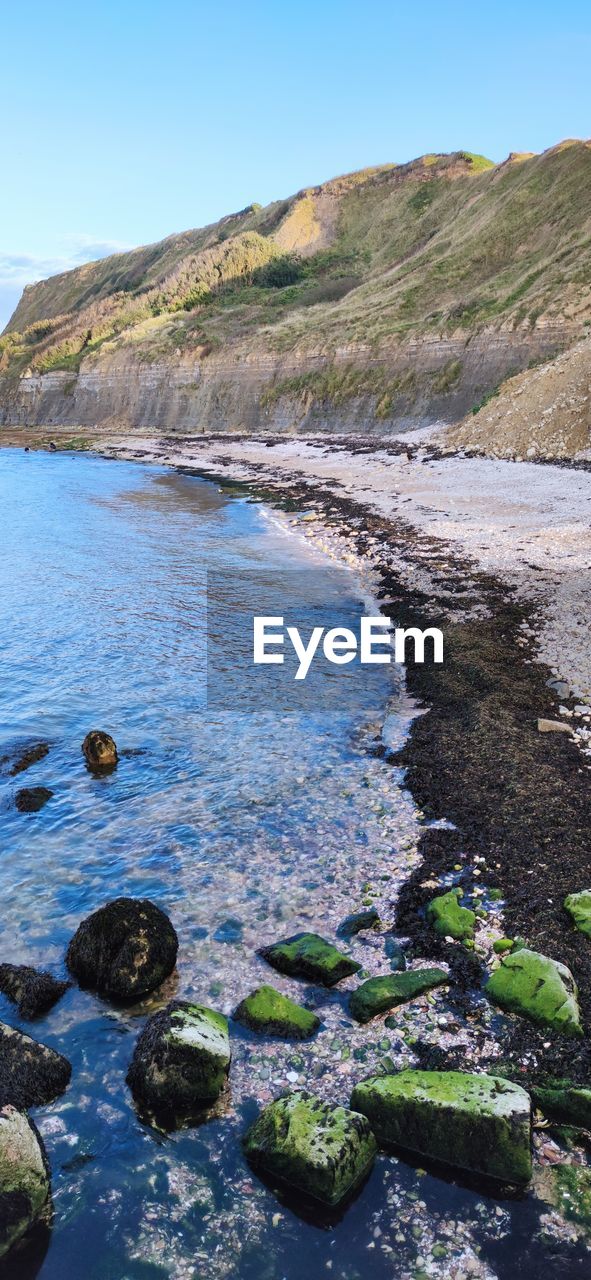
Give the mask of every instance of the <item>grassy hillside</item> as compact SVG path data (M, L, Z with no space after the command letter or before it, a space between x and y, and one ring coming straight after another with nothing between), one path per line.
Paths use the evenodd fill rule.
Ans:
M174 359L188 351L205 360L213 350L331 353L348 345L378 351L410 335L471 333L490 327L516 328L565 323L584 332L591 319L591 143L565 142L539 156L512 156L500 166L468 153L424 157L409 164L368 170L331 181L264 208L254 205L215 224L85 266L27 288L0 342L0 371L13 380L25 373L66 369L76 373L84 361L127 346L137 360ZM281 395L282 387L276 384L270 394Z

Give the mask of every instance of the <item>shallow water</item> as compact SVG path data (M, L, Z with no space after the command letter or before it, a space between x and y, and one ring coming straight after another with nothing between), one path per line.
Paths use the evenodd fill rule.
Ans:
M0 957L62 971L65 948L80 919L109 898L123 894L148 896L169 911L180 938L178 972L154 998L132 1009L119 1010L74 986L46 1017L27 1025L1 997L0 1016L64 1052L73 1064L72 1085L58 1102L35 1113L51 1160L55 1214L51 1239L37 1256L15 1255L2 1274L128 1280L160 1276L301 1278L313 1276L526 1275L539 1263L551 1274L555 1248L562 1273L584 1274L579 1246L547 1244L539 1237L541 1204L531 1195L511 1201L439 1178L384 1155L340 1223L310 1216L257 1181L242 1159L239 1138L259 1106L289 1087L304 1086L346 1104L353 1083L382 1062L412 1063L412 1037L440 1040L448 1023L444 990L413 1004L392 1032L379 1023L355 1028L348 1018L342 989L328 993L274 975L255 952L263 943L307 927L331 936L341 918L370 897L390 922L396 889L415 862L420 821L400 775L375 749L387 709L390 738L400 742L409 716L403 693L390 671L349 669L336 705L244 711L238 688L234 706L206 702L205 597L232 612L243 585L245 601L255 573L280 573L302 622L316 619L319 601L301 584L318 584L326 561L285 533L260 506L197 478L91 458L0 451L0 602L0 750L17 740L48 739L50 754L16 779L0 777L2 827ZM230 1093L206 1124L167 1135L138 1118L124 1080L136 1037L147 1013L175 995L207 1002L229 1014L249 989L267 980L316 1007L324 1025L315 1041L305 1045L259 1040L232 1024L233 1058ZM92 726L112 732L122 754L117 771L97 780L85 768L79 744ZM361 592L353 578L336 575L325 605L345 619L357 616ZM55 795L37 815L20 815L13 806L18 786L49 786ZM365 934L350 946L370 974L386 969L380 936Z

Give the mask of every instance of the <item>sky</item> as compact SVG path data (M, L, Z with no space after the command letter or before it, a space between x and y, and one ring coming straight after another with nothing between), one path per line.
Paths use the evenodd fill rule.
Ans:
M406 161L424 153L467 149L500 161L511 151L541 151L563 138L591 136L591 10L587 0L498 0L491 6L465 0L353 0L223 0L101 0L95 5L45 0L23 0L3 7L0 28L0 176L0 329L6 323L25 283L98 257L207 223L257 200L263 204L342 173L379 163Z

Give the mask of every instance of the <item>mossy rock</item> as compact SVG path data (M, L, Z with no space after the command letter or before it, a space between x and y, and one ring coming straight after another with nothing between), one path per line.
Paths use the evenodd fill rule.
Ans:
M379 913L375 907L369 907L368 909L360 910L347 916L339 925L337 931L338 936L346 939L355 936L362 931L379 929L381 924Z
M459 900L462 896L460 888L456 888L433 899L428 905L426 911L427 919L437 934L442 937L450 937L458 941L473 940L474 932L476 917L475 912L460 905Z
M578 1235L587 1240L591 1239L591 1168L575 1164L559 1164L552 1167L546 1167L536 1170L534 1188L538 1196L553 1207L564 1220L578 1228Z
M306 1092L287 1094L265 1108L245 1135L243 1143L246 1156L254 1167L298 1192L330 1206L338 1205L361 1183L374 1161L377 1145L366 1117L352 1111L326 1103Z
M37 970L30 966L5 963L0 965L0 991L16 1004L20 1015L24 1017L34 1017L46 1012L58 1001L70 985L68 982L55 979L50 973Z
M29 1229L44 1216L48 1207L50 1191L49 1170L45 1153L39 1134L27 1115L10 1106L0 1109L0 1257L4 1256L13 1245L24 1236Z
M485 986L485 992L489 999L503 1009L524 1016L534 1022L571 1036L582 1036L576 986L572 975L567 967L537 952L523 947L503 957L499 966L492 974Z
M164 912L148 899L119 898L109 902L86 918L80 925L69 945L66 957L67 966L81 985L121 1000L139 999L154 990L174 970L178 948L178 938L170 920Z
M227 1076L231 1059L227 1019L220 1013L200 1005L174 1000L167 1007L150 1017L138 1039L126 1080L136 1097L155 1111L190 1114L193 1109L199 1109L214 1102L218 1098Z
M571 916L577 929L591 938L591 890L585 890L578 893L572 894L567 896L564 901L564 907Z
M267 1035L299 1040L312 1037L320 1026L320 1020L315 1014L292 1000L271 986L264 985L254 991L241 1002L235 1011L234 1018L253 1030Z
M509 952L513 949L514 943L512 939L500 938L493 943L493 950L495 954L503 954Z
M395 1074L372 1077L356 1086L351 1097L351 1107L366 1115L379 1142L395 1145L417 1154L469 1172L516 1184L526 1183L531 1176L531 1110L529 1095L519 1086L500 1078L449 1071L422 1071L409 1069Z
M548 1117L561 1123L591 1130L591 1088L576 1085L564 1080L547 1080L543 1084L532 1086L531 1095L536 1107Z
M280 972L292 976L303 977L330 988L344 978L358 972L362 966L349 956L343 953L317 934L302 932L261 949L260 954L269 964Z
M33 1106L43 1106L53 1101L64 1092L71 1078L71 1063L54 1049L37 1041L28 1035L0 1022L0 1106L11 1105L23 1110Z
M372 1018L393 1008L400 1004L412 999L423 992L449 981L449 974L440 968L428 968L420 970L408 971L370 978L352 993L349 1004L351 1014L359 1023L366 1023Z

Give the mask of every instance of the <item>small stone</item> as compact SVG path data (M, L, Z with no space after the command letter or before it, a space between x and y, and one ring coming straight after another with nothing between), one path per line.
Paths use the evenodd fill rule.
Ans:
M577 1036L583 1035L580 1018L576 986L572 975L567 967L525 947L521 947L502 957L499 967L492 974L485 986L485 992L488 998L506 1011L516 1013L540 1024L550 1026L566 1035Z
M460 888L455 888L446 893L435 898L427 905L426 912L427 920L431 923L434 930L441 937L462 941L473 938L476 917L473 911L460 905L459 900L462 896Z
M56 979L49 973L36 970L29 966L5 963L0 965L0 991L16 1004L20 1015L24 1017L34 1017L46 1012L57 1002L68 988L70 983Z
M215 941L231 945L238 944L242 941L243 927L242 922L234 918L230 918L222 923L216 930L213 936Z
M570 695L570 687L568 683L558 678L552 678L547 681L547 686L552 689L559 698L567 700Z
M571 726L567 725L562 722L543 718L538 718L537 725L538 731L542 733L556 733L571 734Z
M330 1206L338 1205L361 1183L373 1164L377 1146L366 1117L344 1108L326 1103L306 1092L296 1092L278 1099L263 1110L243 1139L245 1153L253 1167L274 1178L298 1192Z
M15 806L20 813L34 813L39 811L53 795L53 791L43 786L28 788L22 788L17 791L15 797Z
M260 954L269 964L280 972L292 976L303 977L326 986L331 987L344 978L352 975L361 969L361 965L337 949L331 944L318 935L306 932L297 934L261 949Z
M365 930L374 929L379 929L381 923L379 914L376 908L372 906L366 910L361 910L346 917L338 927L337 932L338 936L344 938L350 938Z
M497 954L503 954L512 950L514 945L513 940L505 938L499 938L493 944L493 951Z
M355 990L350 997L350 1013L358 1022L362 1023L441 984L449 982L449 974L440 968L427 968L371 978Z
M314 1035L320 1025L320 1019L312 1012L293 1001L271 986L261 986L244 999L237 1008L233 1017L251 1029L267 1035L295 1039L306 1039Z
M4 1023L0 1023L0 1107L11 1105L24 1110L32 1106L46 1105L62 1094L71 1079L71 1063L55 1050Z
M174 1001L149 1018L138 1039L126 1080L135 1096L153 1109L173 1113L190 1113L193 1108L199 1109L217 1099L226 1080L231 1058L227 1020L224 1015L204 1006L181 1001Z
M591 937L591 890L584 890L577 893L571 894L566 897L564 901L564 907L571 916L576 928L587 936Z
M122 1000L138 999L154 990L174 970L178 947L177 935L167 915L148 899L119 898L105 904L82 922L69 945L66 957L67 966L81 985Z
M406 968L406 958L403 950L396 938L390 935L385 938L384 948L386 956L390 962L390 967L393 972L403 972Z
M0 1257L4 1256L49 1209L50 1181L48 1163L40 1136L27 1115L10 1106L5 1106L0 1111Z
M118 754L115 742L111 736L103 731L93 730L86 735L82 745L82 750L89 768L94 771L113 768L118 763Z

